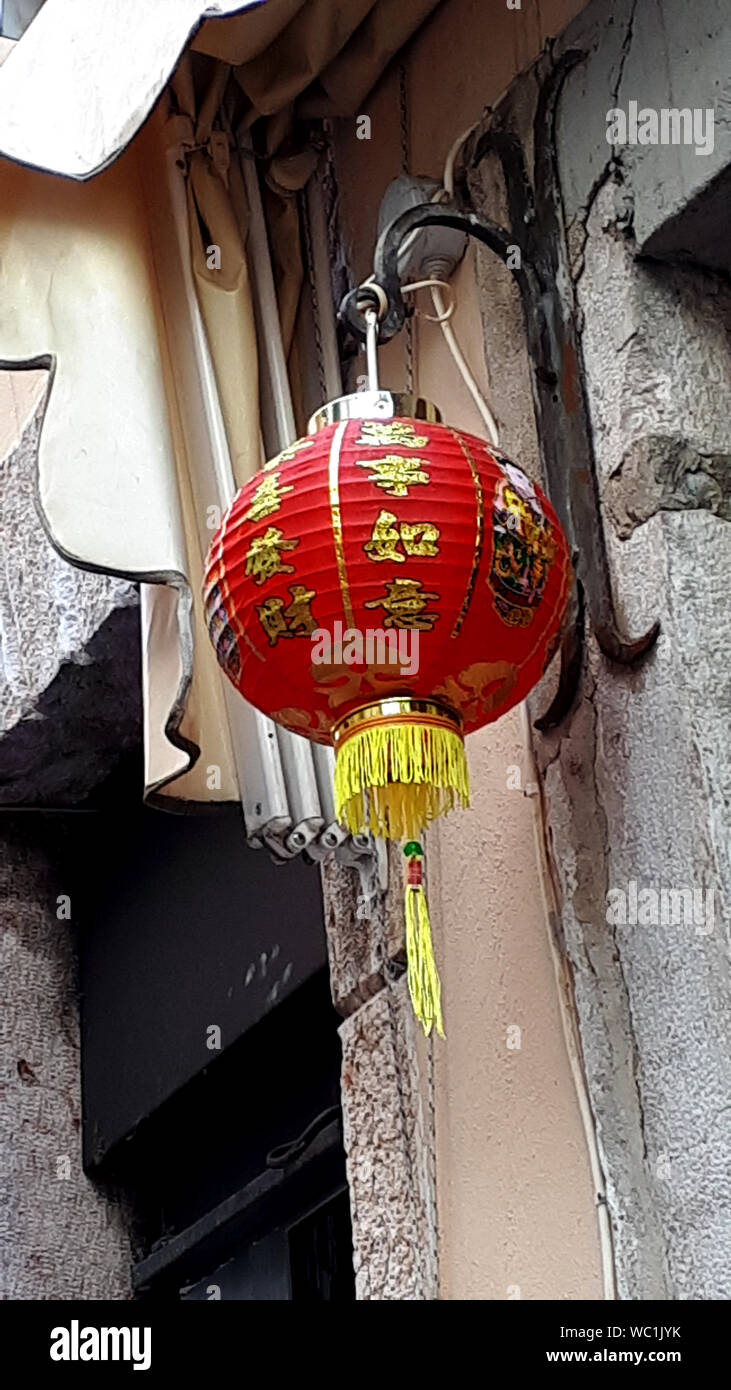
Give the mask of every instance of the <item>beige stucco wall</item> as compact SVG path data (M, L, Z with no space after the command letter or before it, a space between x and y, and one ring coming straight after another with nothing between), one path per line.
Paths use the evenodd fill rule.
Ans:
M447 1039L435 1045L434 1077L440 1297L446 1299L597 1299L603 1296L601 1252L595 1200L597 1176L569 1054L571 1027L552 949L537 830L538 802L530 795L532 776L523 712L517 711L469 741L473 804L469 812L454 816L429 836L429 890L444 991ZM420 32L406 59L410 172L440 177L449 146L535 57L548 36L559 32L582 6L577 0L557 0L515 11L494 3L487 23L483 0L447 0ZM398 67L389 72L367 104L372 139L358 141L355 121L337 123L336 164L343 227L354 273L369 274L378 206L387 183L401 172ZM414 329L416 388L438 403L450 424L480 434L481 421L444 345L440 327L421 320ZM472 252L453 279L459 305L453 321L458 339L483 387L487 389ZM381 352L382 384L402 389L405 383L404 335Z

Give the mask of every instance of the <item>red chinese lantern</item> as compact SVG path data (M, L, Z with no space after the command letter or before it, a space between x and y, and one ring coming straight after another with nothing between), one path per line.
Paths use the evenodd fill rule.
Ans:
M336 747L335 798L338 818L350 831L408 840L409 874L406 905L409 981L414 1005L428 1032L433 1022L441 1033L438 978L434 967L421 876L420 834L434 818L470 800L463 736L503 715L535 686L556 648L572 577L567 543L551 505L524 473L485 441L441 424L435 407L380 391L349 396L326 407L311 421L311 433L279 454L237 494L212 543L205 578L205 600L210 633L221 667L246 699L288 730Z

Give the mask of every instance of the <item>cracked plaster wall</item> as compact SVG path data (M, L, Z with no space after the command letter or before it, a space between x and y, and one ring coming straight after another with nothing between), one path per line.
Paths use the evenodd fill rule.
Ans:
M675 0L638 0L611 7L593 3L562 38L557 48L580 47L589 54L567 81L559 111L557 147L567 235L582 327L581 341L613 581L624 626L634 636L660 617L662 632L652 655L633 672L611 666L591 641L577 704L557 732L536 739L550 849L562 906L563 951L571 971L587 1081L604 1171L614 1244L619 1298L720 1299L731 1297L731 972L729 966L729 715L731 704L728 652L731 641L728 422L731 411L730 291L727 280L698 267L638 261L636 200L645 208L654 155L661 161L666 186L658 207L674 217L694 189L686 158L673 162L666 150L609 149L605 139L606 111L634 99L705 107L715 104L715 63L703 69L685 60L690 10ZM504 408L504 448L532 461L536 451L527 370L521 351L520 311L505 273L480 257L486 348L496 401ZM629 892L633 881L639 890L713 890L713 904L698 924L607 922L607 891ZM481 208L495 215L504 210L494 169L486 164L473 184ZM720 8L710 1L692 9L693 33L713 34ZM545 706L551 674L529 704L535 717ZM529 76L520 80L526 113L531 113L535 85ZM716 169L725 125L718 122Z

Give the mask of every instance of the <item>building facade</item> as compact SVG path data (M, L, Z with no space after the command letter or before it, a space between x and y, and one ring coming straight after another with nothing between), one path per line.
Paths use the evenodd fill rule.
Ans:
M1 233L0 521L7 559L2 603L3 729L1 756L9 1182L2 1234L8 1298L717 1299L729 1297L728 661L729 267L722 220L728 176L727 20L715 0L689 11L674 0L495 5L459 0L402 5L266 5L199 22L198 6L181 4L177 28L151 27L143 45L165 80L123 98L107 71L125 5L93 37L101 72L52 137L41 108L11 104L29 61L38 74L73 20L50 0L29 28L7 39L0 75ZM208 650L197 597L205 547L231 489L298 434L323 398L363 387L366 363L335 318L342 294L370 276L378 231L419 181L502 226L543 277L555 332L541 337L512 270L474 241L449 257L441 240L417 250L410 273L445 280L435 302L418 290L407 329L380 349L380 381L435 401L451 425L484 436L487 400L504 450L564 504L582 588L569 643L526 703L469 740L473 805L428 832L428 885L447 1039L420 1036L405 988L400 860L336 834L326 765L293 735L268 762L270 732L230 702Z

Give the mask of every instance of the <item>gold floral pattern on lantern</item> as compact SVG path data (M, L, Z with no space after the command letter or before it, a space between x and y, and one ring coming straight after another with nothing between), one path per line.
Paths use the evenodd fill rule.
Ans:
M455 676L448 676L434 691L435 697L444 699L445 703L459 711L466 725L482 719L494 709L499 708L508 697L516 683L518 673L514 665L504 661L474 663Z
M286 707L272 712L271 718L291 732L303 735L314 742L329 744L332 722L324 712L320 710L309 712L293 707Z
M481 479L473 455L461 434L455 430L451 430L452 436L456 440L470 470L475 494L475 537L472 566L463 602L451 635L453 639L458 637L472 601L482 558L484 539L484 495Z
M346 703L363 696L381 698L393 682L394 672L394 663L370 664L360 671L346 662L315 664L311 668L312 679L316 687L326 692L330 708L336 709Z

